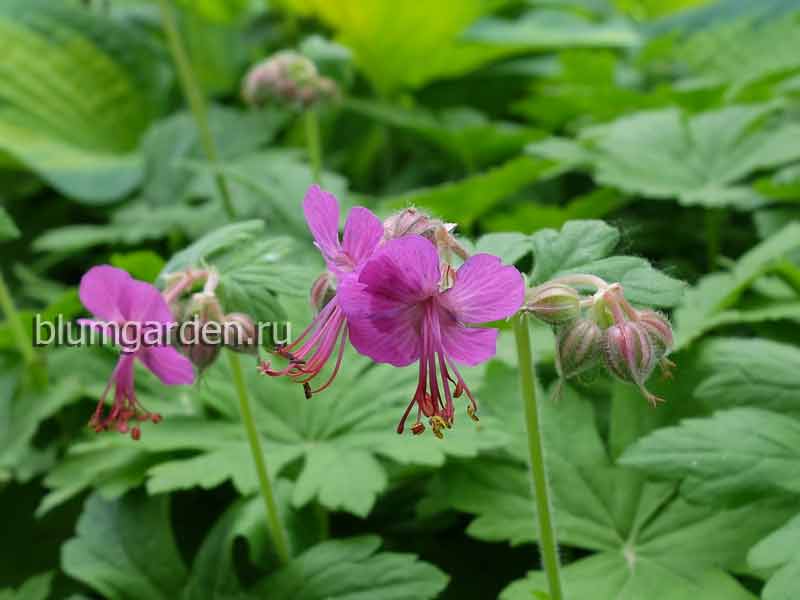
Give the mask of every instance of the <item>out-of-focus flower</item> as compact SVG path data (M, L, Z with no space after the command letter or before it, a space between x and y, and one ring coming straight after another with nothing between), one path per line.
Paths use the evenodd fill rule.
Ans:
M270 101L283 103L300 108L306 108L338 98L338 87L334 81L319 74L313 62L304 56L292 51L281 51L251 67L242 82L242 95L247 105L260 106Z
M134 382L134 363L137 359L167 385L192 384L196 378L191 362L171 346L158 344L164 341L167 329L175 326L175 320L166 301L157 288L147 283L136 280L123 270L105 265L91 268L81 279L79 293L82 303L93 315L95 319L81 319L78 323L95 328L112 337L121 348L121 354L89 424L97 431L115 429L123 434L129 432L134 439L139 439L141 433L138 425L130 427L129 420L159 422L161 417L144 409L136 397ZM106 396L113 385L114 400L110 411L105 410Z
M349 278L354 276L372 254L383 238L383 227L379 219L366 208L355 207L349 212L342 239L339 238L339 204L334 196L315 185L309 189L304 199L303 208L308 226L325 261L331 278L340 286ZM326 303L318 302L312 288L312 302L324 305L308 328L291 344L276 349L276 353L290 361L284 369L274 369L269 362L261 362L260 369L262 373L272 376L289 375L295 382L302 383L307 397L326 388L333 382L339 369L348 338L348 322L340 304L339 292L334 293ZM328 381L313 390L310 383L322 370L335 351L337 355L336 362ZM332 287L328 287L326 293L333 292Z
M411 432L418 434L425 430L421 416L427 417L434 434L441 438L443 429L452 427L454 412L453 398L465 393L469 399L468 414L477 421L476 402L456 365L478 365L495 355L498 330L491 328L468 327L512 316L524 301L524 281L515 267L504 266L498 258L485 254L471 256L454 274L452 285L442 286L442 281L452 269L442 269L437 248L429 239L414 234L387 241L361 269L358 275L342 282L338 294L342 308L349 318L351 342L356 349L376 361L400 367L419 361L419 375L417 388L397 428L401 434L409 414L416 405L417 416Z

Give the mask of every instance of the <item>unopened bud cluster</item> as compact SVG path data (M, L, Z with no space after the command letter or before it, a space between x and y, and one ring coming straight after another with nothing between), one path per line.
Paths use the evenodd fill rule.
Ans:
M243 80L242 95L245 102L252 106L261 106L271 101L301 109L312 107L335 99L339 95L337 84L332 80L319 74L313 62L307 58L293 51L281 51L251 67Z
M255 324L248 315L241 313L225 313L217 296L215 290L219 282L217 273L212 270L189 270L171 275L164 294L176 319L184 332L179 338L177 349L188 358L198 370L202 371L209 367L217 358L222 347L226 347L236 352L252 354L257 354L258 337ZM190 293L192 286L199 281L204 281L203 289L195 293Z
M609 284L596 276L578 274L560 278L529 290L522 310L553 326L556 336L556 368L561 379L570 379L602 365L610 373L619 379L636 385L648 401L654 406L663 400L646 390L645 383L658 365L667 374L673 363L666 358L674 345L671 325L665 315L649 309L637 310L625 298L622 286L618 283ZM597 291L589 296L582 296L577 287L593 286Z

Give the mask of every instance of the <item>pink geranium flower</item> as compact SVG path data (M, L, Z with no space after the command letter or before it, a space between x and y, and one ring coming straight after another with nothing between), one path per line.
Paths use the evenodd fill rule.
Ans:
M356 349L376 361L402 367L419 360L419 379L415 393L397 428L401 434L412 407L417 406L417 418L412 430L416 435L424 430L421 415L428 417L434 433L441 438L441 428L451 426L453 419L453 398L465 393L469 399L468 414L475 419L476 402L456 365L477 365L495 355L498 330L491 328L472 328L467 325L490 322L512 316L523 303L525 290L522 275L512 266L503 266L499 258L485 254L471 256L456 272L448 265L441 269L437 250L433 243L418 235L410 235L388 242L376 251L357 276L344 281L338 294L350 325L350 339Z
M325 261L331 277L340 285L355 274L371 255L382 240L384 230L381 221L365 207L355 207L349 212L342 240L339 239L339 203L333 195L313 184L309 189L304 199L303 208L308 226ZM310 325L293 343L278 349L276 353L290 360L288 366L280 370L272 369L269 362L262 362L260 369L262 373L272 376L288 375L297 382L303 384L307 397L326 388L331 384L339 370L348 337L348 324L336 293L323 307ZM336 350L337 359L332 373L324 384L312 390L310 383L319 373Z
M79 293L83 305L94 315L95 319L79 319L80 324L94 327L113 339L122 349L121 355L89 423L97 431L115 429L123 434L129 431L134 439L140 438L139 426L129 429L129 419L160 421L160 415L146 411L136 398L134 383L134 363L137 358L166 385L194 383L195 375L191 362L172 347L164 344L166 331L175 325L175 320L166 302L157 288L150 284L134 279L124 270L105 265L91 268L81 279ZM106 415L105 400L112 385L114 386L114 403Z

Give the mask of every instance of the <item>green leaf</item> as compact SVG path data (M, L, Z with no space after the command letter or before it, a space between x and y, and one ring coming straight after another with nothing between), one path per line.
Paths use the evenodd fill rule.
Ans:
M537 51L579 47L602 47L623 48L635 46L640 42L640 36L627 20L619 20L597 23L572 12L552 10L534 10L526 13L512 20L496 18L484 18L468 30L464 39L490 45L528 51Z
M378 551L381 543L379 538L372 536L323 542L295 558L284 568L267 578L257 586L255 591L258 597L268 597L272 600L355 600L370 598L381 598L403 600L419 599L423 600L436 598L447 584L448 577L434 566L420 561L413 555Z
M779 502L750 504L733 510L720 510L690 504L676 496L673 484L646 482L638 472L614 466L598 432L592 403L569 386L558 403L542 401L540 409L558 538L562 544L594 551L598 554L574 564L567 576L576 597L590 597L596 600L656 598L688 600L690 592L701 598L750 598L739 584L719 570L739 568L748 547L786 518L790 506ZM433 507L447 506L476 515L467 531L482 540L529 543L537 539L535 512L528 471L523 461L526 453L522 408L514 389L512 369L501 369L486 385L496 391L484 404L489 412L502 414L512 434L511 458L481 458L451 465L437 475L431 490ZM529 581L514 583L504 597L513 598L531 597L543 580L534 573Z
M397 421L413 393L417 375L416 369L398 369L383 365L369 367L369 361L347 351L344 364L332 388L309 401L304 399L302 389L294 383L268 379L252 371L247 383L254 397L270 397L269 403L258 403L256 410L259 427L265 440L265 453L274 478L291 462L300 459L292 500L294 507L301 507L315 499L331 510L341 510L365 517L389 483L385 459L405 465L441 466L447 456L474 457L479 451L500 446L506 439L497 422L487 417L476 427L464 417L441 441L432 436L400 436L395 431ZM255 492L258 486L248 461L243 430L237 438L211 445L207 442L203 453L192 458L172 460L151 469L149 488L154 492L196 485L211 487L231 478L243 494ZM219 362L207 372L205 385L200 395L207 402L236 420L236 401L226 369ZM186 448L203 448L198 442L187 440Z
M756 596L747 591L734 578L720 570L712 568L700 575L690 579L662 570L658 564L651 564L643 557L640 563L634 555L620 553L616 555L603 554L580 560L563 569L564 587L577 598L591 598L597 600L693 600L699 598L706 600L756 600ZM529 600L547 591L547 580L543 572L531 572L525 579L514 582L501 592L500 600Z
M751 567L762 570L768 570L777 569L767 582L762 592L762 600L790 600L796 592L800 583L800 559L796 551L800 543L800 516L796 516L782 527L765 538L752 548L748 556L748 561Z
M140 182L142 174L141 158L136 152L139 138L160 105L151 98L155 80L161 77L158 54L141 33L67 4L45 0L9 0L0 9L0 50L5 57L0 70L4 83L0 95L0 148L66 195L88 203L101 203L123 197ZM143 78L140 64L149 60L149 80ZM141 63L131 65L131 56ZM94 90L88 97L85 90Z
M19 238L21 234L19 230L6 210L6 209L0 206L0 242Z
M115 502L109 502L96 495L89 496L77 526L76 537L66 542L62 550L62 567L67 574L99 591L106 597L115 600L137 599L146 598L172 600L179 597L187 576L187 570L178 552L169 522L168 497L148 499L144 494L133 494Z
M800 43L800 30L797 14L790 14L781 18L762 20L744 18L696 32L676 45L676 59L687 64L694 77L684 85L728 85L727 97L733 97L749 84L770 76L784 76L800 68L800 57L789 48ZM775 48L774 39L784 40L787 45Z
M593 152L592 164L596 182L617 187L627 192L657 199L677 199L681 204L711 207L728 207L749 210L763 204L756 192L740 184L750 175L759 170L779 166L800 159L800 149L793 141L800 133L800 125L793 123L770 125L763 122L781 108L779 102L746 106L731 106L689 117L675 108L642 112L621 118L609 124L592 127L584 131L581 138L585 146Z
M117 253L111 255L111 264L116 267L126 270L134 278L149 282L155 280L164 267L164 261L159 255L152 251L146 250L142 250L123 254Z
M542 136L541 132L506 121L491 121L482 113L470 107L450 108L437 112L428 111L422 107L411 108L359 99L347 99L344 106L357 113L394 127L409 131L427 139L451 154L469 168L486 165L499 160L507 159L516 154L528 143Z
M221 2L214 0L178 0L182 8L193 11L200 16L211 21L216 22L228 23L235 20L241 16L250 8L251 4L249 0L228 0Z
M683 480L681 487L682 494L690 500L698 502L730 501L739 502L743 500L769 497L776 492L800 493L800 478L796 466L800 460L800 422L782 415L754 408L741 408L719 412L710 417L683 421L679 426L660 429L640 440L627 450L620 459L621 464L639 468L661 477Z
M522 156L516 158L488 171L459 180L424 189L404 193L400 195L382 199L382 206L399 209L410 205L419 206L444 219L456 222L466 228L471 226L478 218L487 213L500 202L541 178L549 163Z
M686 285L656 270L644 259L626 256L609 256L619 242L619 231L601 221L587 220L568 221L559 232L551 229L540 230L532 236L534 263L531 280L536 285L558 276L573 273L587 273L596 275L610 282L621 282L628 300L646 305L669 307L679 303Z
M62 549L62 567L67 574L96 590L111 600L124 600L130 598L163 598L189 600L210 600L220 598L246 598L234 561L234 544L242 537L248 542L251 558L260 558L267 543L268 535L263 517L263 503L260 497L241 499L231 504L207 534L193 560L191 569L187 570L178 550L171 526L168 496L148 497L142 493L132 493L118 500L108 501L95 494L88 498L78 523L75 537L65 543Z
M360 0L341 0L333 4L325 0L301 0L302 9L319 17L336 31L338 41L352 50L356 63L385 98L406 87L417 88L437 78L458 76L508 53L509 49L462 41L461 34L475 21L501 3L490 0L465 0L452 4L423 4L411 2L398 3L391 0L375 0L366 8Z
M687 291L682 303L675 312L675 328L676 348L686 347L706 332L719 325L773 318L774 314L770 308L758 307L756 313L752 315L746 310L736 312L732 310L745 290L753 284L756 279L776 266L791 252L800 247L800 223L789 223L781 230L743 255L729 271L710 274L702 278L697 285Z
M700 361L708 370L709 375L703 380L694 392L695 396L716 408L726 408L740 406L754 406L800 417L800 406L797 401L796 391L800 385L800 350L795 346L762 339L728 338L717 338L703 345Z
M50 590L54 573L52 572L47 572L32 577L24 582L20 587L15 590L7 589L0 589L0 600L46 600L50 595Z
M500 257L504 263L513 264L524 256L530 252L530 236L525 235L518 233L490 233L479 238L475 244L474 253L487 253Z

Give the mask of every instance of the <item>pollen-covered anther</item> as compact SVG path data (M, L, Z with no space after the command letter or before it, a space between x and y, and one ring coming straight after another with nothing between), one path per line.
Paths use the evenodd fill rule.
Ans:
M134 441L138 441L141 436L141 432L140 427L136 426L131 429L131 437Z
M471 404L470 403L467 407L467 413L470 418L475 422L479 422L479 417L477 416L475 407Z
M436 437L443 440L443 429L447 428L447 429L451 428L451 424L448 423L445 419L438 415L433 415L435 416L430 417L430 425L433 432Z
M418 435L422 434L425 430L425 425L421 422L417 422L412 426L411 430L414 435Z

